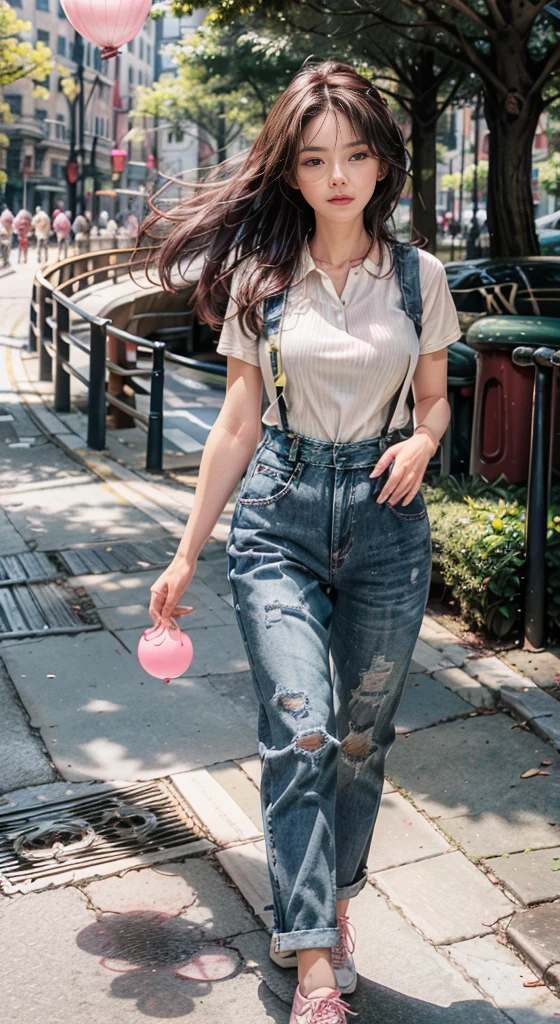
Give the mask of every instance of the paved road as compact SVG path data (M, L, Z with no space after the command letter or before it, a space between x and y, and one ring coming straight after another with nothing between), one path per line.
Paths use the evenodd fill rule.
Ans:
M224 1020L286 1024L296 973L277 968L268 960L270 897L261 829L255 707L246 658L231 607L223 540L215 539L203 551L189 595L196 609L188 623L196 654L187 675L166 685L144 674L134 654L147 617L148 587L159 572L141 552L173 549L180 531L179 519L162 520L161 506L117 477L104 479L55 444L13 389L18 350L0 346L2 406L0 413L0 554L43 553L54 562L60 596L89 629L10 638L0 642L0 739L2 898L4 1020L9 1024L119 1024L152 1018L209 1024ZM557 1020L560 1002L548 987L523 984L537 979L510 940L536 967L560 962L554 918L560 904L560 766L555 749L496 704L496 659L479 659L427 615L398 719L397 738L387 763L387 779L369 864L370 882L351 908L357 929L360 982L351 1005L363 1023L482 1024L511 1020L524 1024ZM69 857L29 860L15 854L6 834L24 830L42 814L46 819L90 816L103 839ZM169 807L167 840L122 839L115 825L98 824L116 793L137 806ZM63 573L59 558L91 557L92 548L99 556L98 572ZM108 565L126 551L132 560L125 572Z

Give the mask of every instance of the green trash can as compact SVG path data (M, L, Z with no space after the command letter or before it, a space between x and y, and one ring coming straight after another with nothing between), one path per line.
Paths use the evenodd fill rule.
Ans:
M560 348L560 318L552 317L506 315L478 319L467 331L467 345L476 352L477 369L475 391L470 471L491 483L503 474L510 483L525 483L528 478L534 377L534 368L514 366L511 356L517 346Z

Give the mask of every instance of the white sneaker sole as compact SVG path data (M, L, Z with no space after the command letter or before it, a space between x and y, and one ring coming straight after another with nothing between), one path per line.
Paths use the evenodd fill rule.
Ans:
M298 964L297 951L286 951L276 952L274 945L274 935L272 935L270 945L270 959L278 966L284 969L293 968L297 968Z

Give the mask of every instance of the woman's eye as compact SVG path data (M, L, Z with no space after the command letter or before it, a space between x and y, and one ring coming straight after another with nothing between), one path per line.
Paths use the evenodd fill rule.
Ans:
M351 158L349 159L353 160L355 158L363 158L365 159L369 154L365 151L360 151L360 152L353 154Z
M302 164L304 165L302 166L317 166L321 162L319 158L310 158Z

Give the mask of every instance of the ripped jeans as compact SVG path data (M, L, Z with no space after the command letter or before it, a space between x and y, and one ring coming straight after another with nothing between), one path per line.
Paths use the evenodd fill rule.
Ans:
M385 758L395 739L394 719L402 696L427 600L431 568L431 538L424 499L420 491L408 506L375 502L381 486L368 477L381 453L379 439L335 445L268 426L243 478L227 544L229 583L259 705L259 750L262 766L261 802L274 909L276 951L337 945L336 901L355 896L366 883L367 859L382 792ZM404 437L396 430L386 439L390 444Z

